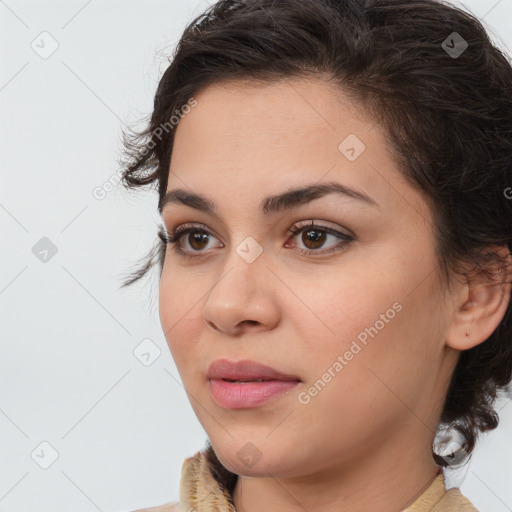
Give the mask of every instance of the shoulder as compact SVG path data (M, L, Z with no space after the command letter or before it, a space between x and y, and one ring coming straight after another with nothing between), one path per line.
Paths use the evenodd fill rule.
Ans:
M479 512L465 496L461 492L459 488L452 488L447 490L440 501L436 505L432 510L432 512Z
M177 502L171 502L157 506L155 506L148 508L138 509L130 512L181 512L181 509L179 507L179 503Z

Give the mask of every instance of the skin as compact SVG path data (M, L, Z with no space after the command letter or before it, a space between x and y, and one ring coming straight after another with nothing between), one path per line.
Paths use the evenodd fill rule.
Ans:
M425 197L405 182L385 141L383 127L364 114L364 110L338 88L315 77L255 85L233 82L208 87L195 96L199 104L181 120L177 128L167 190L182 188L205 195L218 206L220 219L181 204L168 204L161 217L168 232L185 223L204 224L212 234L207 244L191 246L191 235L183 236L180 247L201 256L185 261L168 246L160 286L160 319L171 352L193 408L224 466L239 476L233 499L238 512L276 511L354 512L372 510L395 512L411 504L432 483L438 469L430 453L447 386L461 351L481 343L495 330L506 310L509 294L480 282L474 285L458 279L448 291L434 257L433 218ZM231 410L218 406L211 397L206 373L210 364L218 358L254 360L302 379L297 388L256 408ZM378 208L341 195L329 195L265 219L259 209L261 199L301 185L334 181L366 193L379 204ZM306 391L347 351L360 332L374 325L396 302L403 307L348 363L307 405L299 401L298 394ZM299 222L310 221L354 235L354 240L337 253L321 254L341 241L331 234L317 248L305 238L304 230L293 236L286 231ZM367 148L352 162L337 148L348 134L356 134ZM235 251L248 235L254 238L264 251L250 264ZM262 455L257 463L249 467L236 454L250 441ZM302 255L300 249L318 250L316 254Z

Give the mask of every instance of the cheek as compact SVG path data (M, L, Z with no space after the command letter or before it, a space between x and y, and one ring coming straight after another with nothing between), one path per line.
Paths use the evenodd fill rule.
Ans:
M308 289L307 299L318 318L309 313L296 318L305 344L303 355L304 361L308 361L306 368L308 384L318 383L320 389L326 381L325 388L332 389L317 402L324 400L332 405L331 399L348 407L363 410L376 401L377 396L387 396L391 401L390 390L407 388L404 392L404 398L414 400L415 394L424 381L437 356L432 339L439 335L431 311L435 293L424 285L411 294L406 284L412 280L400 268L393 272L390 266L386 273L370 271L333 274L325 285Z
M187 352L190 356L193 351L203 325L200 317L203 291L192 283L180 276L178 272L172 273L164 269L160 282L159 293L159 312L162 329L173 358L179 370L186 360Z
M367 269L361 272L353 270L349 272L342 270L334 273L332 269L327 276L317 276L317 285L312 288L310 284L305 297L305 302L311 305L312 314L302 315L304 328L312 329L312 322L305 323L305 318L316 317L316 337L314 332L305 333L304 339L313 344L318 344L319 327L322 328L322 345L332 351L341 351L348 350L353 340L359 340L362 344L373 336L380 335L387 330L389 325L394 323L403 308L399 291L397 286L398 276L394 277L388 269L386 280L381 272L376 275Z
M425 381L422 376L428 361L416 354L416 347L410 343L410 330L406 304L391 311L388 323L378 317L380 313L386 314L389 305L386 299L380 305L373 301L367 312L360 308L346 309L335 327L336 336L326 336L321 340L316 339L322 350L307 349L303 354L307 367L308 378L297 407L301 417L301 424L310 426L312 431L322 430L326 438L337 439L342 431L344 439L351 439L359 446L378 446L398 424L409 420L411 414L406 404L414 404L421 400Z

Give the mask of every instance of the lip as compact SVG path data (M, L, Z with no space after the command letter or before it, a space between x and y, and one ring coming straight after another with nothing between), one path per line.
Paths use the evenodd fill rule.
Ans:
M230 361L226 359L218 359L211 364L206 375L210 379L226 379L243 381L265 379L263 380L284 381L300 381L299 377L295 375L285 374L278 371L272 368L250 360Z
M209 380L210 390L213 399L219 406L229 409L238 409L258 407L273 398L286 392L298 385L301 381L298 376L282 373L270 367L248 360L233 362L224 359L214 361L210 366L207 375ZM249 382L249 380L265 379L263 382ZM231 382L224 379L237 380L240 382Z

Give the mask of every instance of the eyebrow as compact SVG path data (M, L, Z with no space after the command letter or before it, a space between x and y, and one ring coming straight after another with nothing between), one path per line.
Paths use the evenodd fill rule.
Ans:
M373 199L361 191L356 190L336 182L327 182L320 184L314 184L298 188L290 189L280 194L267 197L260 203L260 211L266 216L279 213L284 210L293 209L329 194L336 194L345 196L360 201L380 209L379 204ZM219 218L218 209L214 202L210 200L205 196L200 194L192 193L184 189L179 188L167 192L163 198L159 202L158 208L160 215L167 204L181 204L190 207Z

